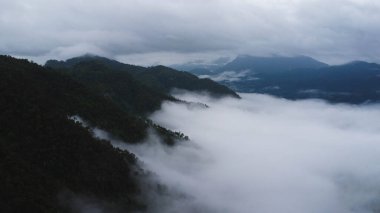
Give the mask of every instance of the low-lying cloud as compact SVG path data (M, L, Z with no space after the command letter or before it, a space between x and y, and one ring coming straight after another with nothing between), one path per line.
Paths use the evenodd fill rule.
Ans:
M213 75L201 75L198 77L203 78L209 78L214 81L219 81L217 82L223 81L232 82L239 81L245 78L247 80L258 80L259 78L253 76L251 72L251 70L243 70L243 71L236 72L238 71L227 71Z
M317 213L374 212L380 209L380 136L380 105L365 106L333 105L318 100L291 101L255 94L241 94L241 100L227 98L218 100L196 94L183 94L178 97L185 100L206 103L210 108L189 108L184 105L172 103L164 103L161 110L150 116L154 121L168 128L186 133L192 141L182 143L173 148L166 148L150 138L150 143L127 147L143 161L146 168L156 173L160 180L170 188L185 193L187 199L174 199L165 207L159 211L170 212L208 212L271 213L282 212L303 213L308 212Z

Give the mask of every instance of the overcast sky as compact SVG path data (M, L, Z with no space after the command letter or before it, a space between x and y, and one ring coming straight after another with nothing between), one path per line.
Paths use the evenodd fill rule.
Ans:
M167 65L200 59L211 60L221 56L234 56L238 54L265 55L277 54L286 55L308 55L329 63L341 63L356 59L380 62L380 1L374 0L217 0L72 0L0 0L0 53L29 58L41 63L50 58L63 59L87 53L92 53L110 57L127 62L145 65L160 64Z

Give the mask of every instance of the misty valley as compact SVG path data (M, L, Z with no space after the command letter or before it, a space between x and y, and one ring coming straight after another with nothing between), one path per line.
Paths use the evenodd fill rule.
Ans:
M242 67L213 81L214 70L206 76L163 66L146 67L127 64L103 57L88 54L63 61L48 60L44 66L9 56L0 56L0 184L0 212L7 212L173 212L242 212L272 213L277 212L359 212L380 212L380 142L380 109L378 92L380 65L374 64L354 63L337 68L306 58L277 57L257 58L244 56ZM344 98L332 95L315 97L315 93L304 93L300 96L293 96L299 89L316 91L330 72L336 77L328 77L335 87L323 87L330 93L345 93ZM227 86L246 85L251 80L250 88L284 83L275 90L281 92L274 94L259 90L254 93L237 93ZM273 68L270 74L257 75L260 66ZM301 77L293 73L312 72L321 78ZM283 71L280 67L298 66L297 71ZM301 70L302 66L317 66L316 70ZM253 72L257 79L247 78L248 72ZM359 71L367 77L357 78ZM249 71L244 63L248 63L253 71ZM284 73L289 73L289 78L283 78ZM347 86L347 81L356 86Z
M376 212L379 208L379 194L380 186L378 180L379 175L380 127L378 120L380 113L380 105L356 106L341 104L334 105L318 100L291 101L260 94L240 94L241 100L231 98L217 99L198 94L184 93L177 97L184 100L206 103L210 108L193 108L169 102L163 104L162 109L152 114L151 118L159 124L189 134L191 142L180 144L172 150L167 150L158 143L148 140L146 144L126 147L138 156L149 170L157 174L160 181L170 189L186 193L186 199L173 198L167 207L163 206L156 212L331 212Z

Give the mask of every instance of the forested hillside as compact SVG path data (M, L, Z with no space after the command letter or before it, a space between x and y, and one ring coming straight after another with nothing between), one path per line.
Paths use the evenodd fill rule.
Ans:
M105 58L89 58L73 59L66 63L58 62L53 66L43 67L23 59L16 59L9 56L0 56L0 180L1 184L0 197L0 212L78 212L78 202L96 202L104 212L127 212L147 209L149 203L144 199L147 188L140 183L148 177L136 164L137 158L131 153L114 148L109 141L94 138L91 127L97 127L107 131L114 137L129 143L140 143L146 138L149 129L153 129L166 145L173 145L178 141L189 139L183 133L171 131L154 123L145 116L158 109L163 101L174 101L187 104L169 95L170 88L179 87L178 80L192 79L184 87L194 91L210 89L210 93L238 96L227 88L209 80L203 81L192 75L161 67L145 68L122 64ZM88 123L90 127L85 127L71 119L70 116L78 116Z

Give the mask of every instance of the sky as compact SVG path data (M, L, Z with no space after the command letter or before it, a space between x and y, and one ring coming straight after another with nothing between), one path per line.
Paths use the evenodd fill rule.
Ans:
M234 57L239 54L246 54L262 56L276 54L288 56L297 55L307 55L331 64L344 63L353 60L365 60L373 62L380 62L380 1L374 0L235 0L78 0L0 0L0 53L31 59L42 64L48 59L65 59L88 53L109 57L123 62L142 65L150 65L161 64L166 65L184 63L197 60L211 61L219 57Z
M183 93L175 96L184 100L206 103L209 108L166 102L160 110L150 116L154 121L173 130L183 132L190 137L190 141L179 143L174 147L167 147L159 143L157 138L153 135L140 145L130 145L123 143L113 143L118 147L127 149L137 155L143 167L155 174L160 182L173 191L182 192L182 196L174 196L167 202L158 201L159 205L151 212L177 212L228 213L232 212L247 213L271 213L280 212L303 213L369 213L380 208L380 163L380 125L378 121L380 114L379 105L361 105L329 104L320 100L312 100L292 101L259 94L241 94L242 99L225 98L216 100L206 96L192 93Z

